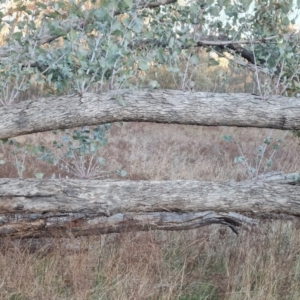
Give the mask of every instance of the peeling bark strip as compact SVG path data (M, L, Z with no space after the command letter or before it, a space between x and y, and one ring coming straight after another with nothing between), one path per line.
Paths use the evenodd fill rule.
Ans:
M56 233L60 235L72 234L77 236L82 235L118 232L129 229L140 230L158 229L169 230L184 230L212 224L221 224L229 226L234 230L243 223L252 224L253 220L242 216L237 213L258 214L262 217L273 213L282 213L295 216L300 216L300 186L279 182L216 182L180 181L117 181L109 180L105 181L89 180L43 180L31 179L23 181L16 179L0 179L0 236L21 237L31 237L50 236Z
M138 91L126 90L117 90L100 94L86 93L83 97L75 96L61 96L25 101L10 107L0 107L0 139L17 136L24 134L75 127L85 125L91 125L123 121L135 121L213 126L229 126L271 128L282 129L300 129L300 98L289 98L273 96L267 100L263 100L259 97L248 94L222 94L173 90Z

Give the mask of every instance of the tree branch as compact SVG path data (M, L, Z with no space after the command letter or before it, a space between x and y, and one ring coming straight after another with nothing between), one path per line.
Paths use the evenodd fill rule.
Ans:
M115 122L128 121L166 123L211 126L228 126L270 128L287 130L294 129L300 129L300 98L290 98L275 96L271 96L265 101L261 97L249 94L222 94L173 90L155 90L151 91L139 90L113 90L102 94L87 93L82 96L59 96L26 101L7 107L0 107L0 139L32 133L61 129ZM124 104L120 104L120 98Z
M225 36L214 36L210 35L208 36L202 36L197 38L195 42L197 43L194 46L199 47L206 47L204 48L211 47L218 48L222 50L230 50L241 57L245 59L249 64L255 65L255 61L253 52L240 45L262 44L267 43L271 43L279 36L273 36L252 41L250 40L230 40ZM132 48L137 47L141 48L150 46L153 47L159 47L166 48L169 46L168 42L163 42L159 40L151 39L147 39L128 45ZM257 62L261 65L265 63L265 59L257 59ZM184 45L180 48L187 49L193 47L192 45L186 46Z
M153 2L152 2L148 0L144 0L142 1L138 1L138 6L136 7L137 9L150 8L154 8L159 7L163 5L166 5L178 2L178 0L164 0Z

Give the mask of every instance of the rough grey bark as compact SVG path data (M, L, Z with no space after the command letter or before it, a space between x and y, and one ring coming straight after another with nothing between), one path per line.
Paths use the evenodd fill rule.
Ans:
M187 181L118 181L108 180L104 181L92 180L44 180L30 179L26 180L10 179L0 179L0 236L21 237L34 237L71 234L76 236L81 235L117 232L125 230L147 230L151 229L180 230L195 228L215 223L230 226L235 232L238 225L255 223L250 219L238 214L246 212L249 216L257 214L261 217L280 213L295 216L300 216L300 186L289 180L283 181L280 177L278 182L265 182L260 180L244 182L209 182Z
M70 96L60 96L26 101L7 107L0 107L0 139L31 133L81 126L122 121L135 121L215 126L230 126L286 129L300 129L300 98L290 98L273 96L266 100L261 99L261 97L248 94L222 94L173 90L156 90L152 91L128 90L117 90L100 94L86 93L81 97L76 95Z

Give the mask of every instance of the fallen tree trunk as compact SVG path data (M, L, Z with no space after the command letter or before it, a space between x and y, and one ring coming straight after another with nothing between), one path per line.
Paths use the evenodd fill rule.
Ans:
M9 107L0 107L0 139L12 137L30 133L76 127L123 121L136 121L213 126L228 126L251 127L285 129L300 129L300 98L289 98L273 96L265 100L260 97L249 94L221 94L172 90L139 91L127 90L117 90L99 94L87 93L82 96L61 96L25 101Z
M255 224L253 220L238 214L246 213L251 217L257 215L261 217L271 214L285 214L295 216L300 216L300 186L293 180L286 180L281 177L275 182L256 181L238 182L159 181L118 181L108 180L104 181L92 180L36 180L0 179L0 236L9 236L13 238L28 237L44 237L56 235L62 236L75 235L73 236L118 232L126 230L147 230L151 229L174 230L184 230L212 224L220 224L227 225L236 232L239 225L246 224Z

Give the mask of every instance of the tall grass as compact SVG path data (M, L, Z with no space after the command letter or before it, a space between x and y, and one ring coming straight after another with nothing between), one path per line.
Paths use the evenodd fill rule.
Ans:
M140 233L136 232L76 239L68 241L57 239L48 242L40 240L34 251L30 252L31 246L7 240L2 242L0 256L1 287L0 299L190 299L299 299L300 283L300 246L299 223L288 221L274 221L261 224L260 228L242 232L239 237L226 229L215 226L184 232L153 232ZM70 249L65 246L67 242Z

